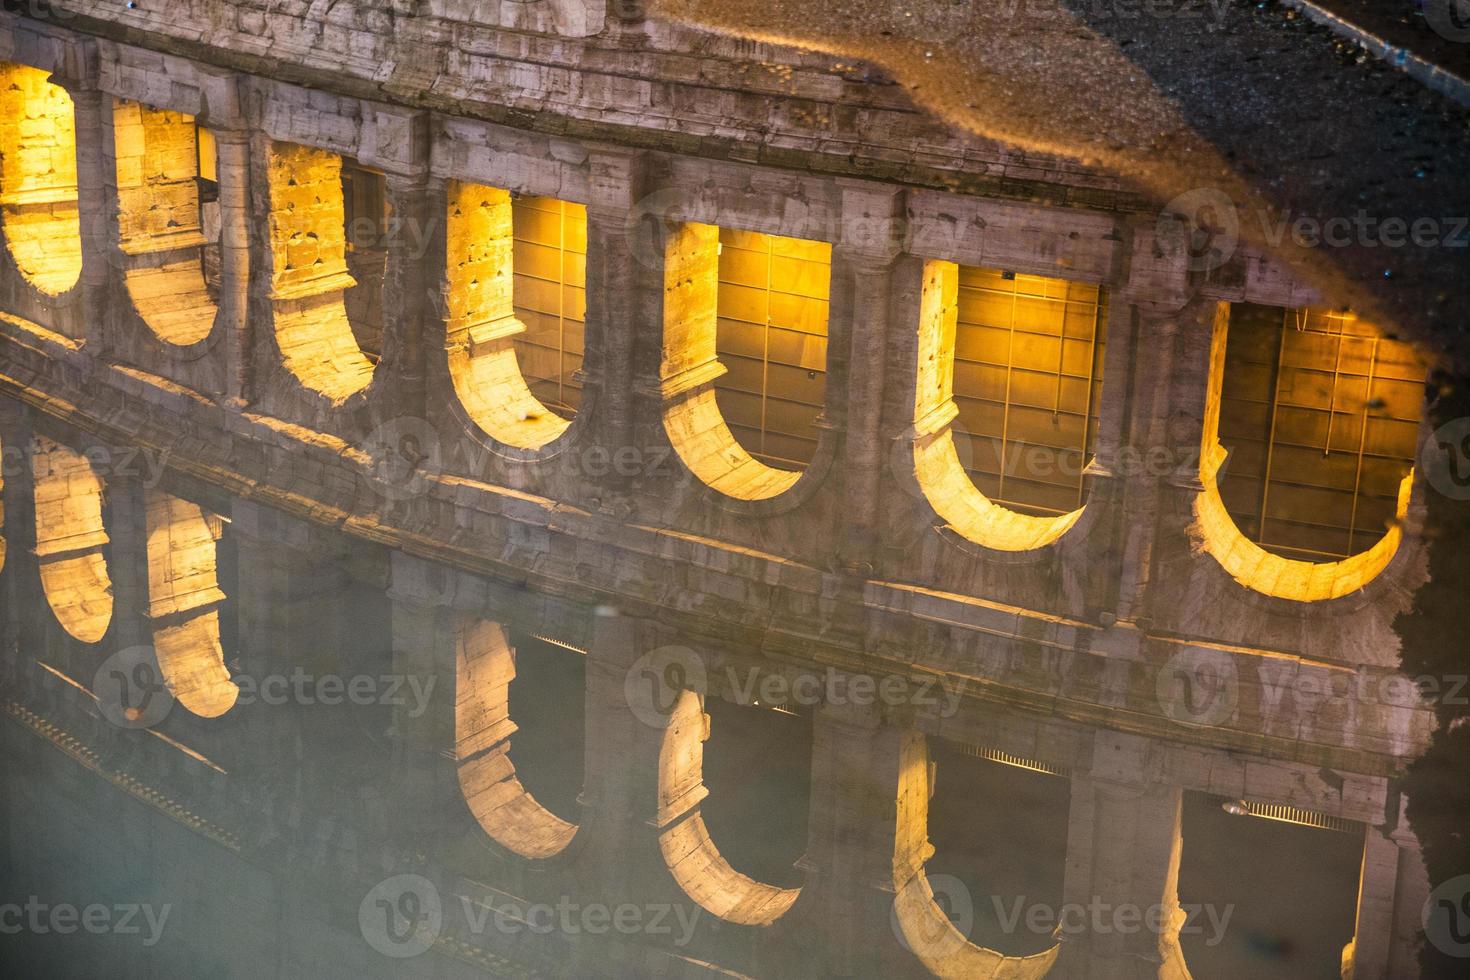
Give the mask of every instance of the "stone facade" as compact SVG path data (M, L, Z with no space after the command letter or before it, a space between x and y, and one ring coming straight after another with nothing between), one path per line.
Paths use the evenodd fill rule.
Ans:
M1366 841L1356 942L1346 964L1356 980L1407 975L1425 883L1395 783L1426 742L1434 719L1399 672L1393 623L1423 579L1422 476L1409 485L1395 539L1367 572L1334 565L1317 592L1291 563L1267 582L1209 536L1213 377L1227 304L1324 302L1264 254L1245 254L1239 280L1200 282L1164 217L1105 173L1007 150L929 119L878 73L824 56L718 37L642 17L635 5L561 2L146 3L100 15L94 5L52 0L53 20L3 16L0 60L45 73L75 101L75 172L80 282L58 293L28 275L9 208L0 271L0 445L37 465L4 472L7 737L40 813L83 795L122 806L188 896L207 889L190 868L221 868L201 929L230 928L229 945L164 949L170 966L245 975L361 975L1188 976L1177 934L1180 798L1193 791L1346 821ZM1072 279L1109 290L1105 377L1085 508L1062 525L962 502L942 365L952 263ZM1138 937L1089 936L1031 957L1004 956L952 933L925 874L931 740L1005 754L1071 779L1065 893L1162 911L1166 925ZM797 476L740 455L715 407L711 275L717 225L832 244L826 395L815 457ZM812 791L801 889L777 889L732 869L702 820L703 698L742 699L729 676L796 681L824 672L958 692L951 711L930 701L820 704L812 713ZM573 419L537 417L515 365L508 281L510 195L550 196L587 206L586 341L581 407ZM358 900L402 873L484 908L529 901L656 905L698 913L691 941L433 930L431 955L398 961L373 954ZM547 635L585 653L585 780L576 822L549 813L525 790L505 752L517 727L507 629ZM344 156L385 173L388 216L381 357L366 357L349 323L340 170ZM358 714L233 703L232 684L302 665L324 673L432 677L440 692L420 713L379 703ZM188 117L218 140L219 286L139 286L136 256L151 249L203 278L196 188L161 158L185 148ZM121 655L167 681L179 704L164 717L109 718L102 661ZM41 833L46 851L77 847L76 829L38 830L13 804L10 843ZM29 115L3 101L0 149L41 137ZM157 304L182 295L197 314L187 337L159 328ZM671 689L645 694L630 679L649 669Z

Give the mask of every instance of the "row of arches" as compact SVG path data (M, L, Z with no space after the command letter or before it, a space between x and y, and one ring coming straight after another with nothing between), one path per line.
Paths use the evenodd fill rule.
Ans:
M1062 941L1112 927L1065 886L1072 826L1079 819L1071 774L1031 761L934 737L904 742L899 806L900 848L911 827L919 834L922 865L916 878L894 881L895 934L938 976L1043 976L1055 965ZM757 928L778 923L800 900L812 793L813 717L806 709L737 703L685 689L675 695L659 742L656 816L648 823L670 876L690 899L722 922ZM1281 818L1290 808L1253 808L1262 821L1209 793L1186 792L1179 817L1177 941L1197 975L1288 977L1331 973L1354 934L1361 837L1350 823ZM530 860L547 860L567 851L577 833L581 779L582 652L463 613L457 626L456 755L464 797L486 833L505 849ZM1303 908L1282 880L1298 881L1314 894L1338 896ZM1269 861L1242 864L1240 850L1271 857Z
M222 520L196 504L155 488L144 493L147 576L147 620L159 670L174 699L199 717L217 717L232 708L239 693L224 662L220 610L226 598L219 583L217 546L223 532ZM85 455L43 436L35 436L29 451L35 506L36 559L41 589L58 624L75 641L94 648L112 633L115 602L108 557L111 542L104 523L106 487Z
M1398 548L1420 418L1425 367L1411 348L1342 310L1277 308L1223 303L1216 327L1196 516L1206 549L1241 583L1272 595L1309 601L1346 594L1381 572ZM1109 296L1103 285L932 260L924 265L913 433L913 476L936 513L964 538L996 551L1030 551L1054 543L1075 526L1084 510L1104 405ZM685 466L719 494L744 501L769 500L791 491L817 454L827 413L828 327L832 298L832 244L696 222L676 224L664 245L661 384L667 437ZM452 180L446 187L444 303L448 374L463 412L492 441L523 451L541 451L567 434L579 410L585 337L588 235L585 205ZM300 383L336 406L369 387L382 355L384 279L395 217L386 175L326 150L268 139L266 167L273 333L283 364ZM212 136L187 115L118 100L111 120L127 292L159 340L184 348L208 338L217 314L218 214L209 205L215 171ZM72 287L79 271L75 139L67 94L34 68L5 67L6 124L0 132L0 192L10 253L29 282L48 294Z

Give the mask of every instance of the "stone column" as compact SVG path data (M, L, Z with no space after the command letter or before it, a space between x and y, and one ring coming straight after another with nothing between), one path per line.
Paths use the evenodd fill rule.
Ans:
M1177 941L1183 914L1178 904L1177 883L1182 843L1180 828L1182 793L1180 787L1158 781L1150 744L1137 736L1098 733L1092 772L1073 777L1064 885L1064 903L1089 910L1088 930L1080 935L1066 935L1055 975L1072 980L1132 980L1142 977L1175 978L1188 977ZM1129 932L1116 926L1120 913L1139 927ZM1100 918L1107 928L1093 928L1093 919Z
M1421 912L1431 890L1417 839L1408 826L1401 807L1395 828L1366 826L1354 938L1345 951L1343 980L1410 980L1420 974L1417 956L1422 927Z
M118 231L115 211L109 206L108 184L115 184L115 175L107 172L108 157L104 150L106 117L112 110L112 98L97 88L94 81L66 82L66 87L74 102L77 153L78 203L82 241L82 335L77 338L89 342L93 349L107 350L112 340L108 336L114 250Z
M591 439L615 455L621 447L636 446L634 384L635 345L640 335L660 333L657 310L661 285L657 280L663 256L651 254L663 239L638 222L638 206L643 192L644 160L641 153L597 147L590 153L590 190L587 208L587 333L583 366L584 412L590 412ZM614 470L604 479L626 481Z
M457 676L455 612L450 603L454 573L395 551L391 557L391 584L387 594L392 616L393 674L402 677L435 678L435 689L424 710L416 714L408 704L395 710L391 730L391 757L394 839L449 842L480 831L462 795L456 767L456 716Z
M891 452L882 437L886 367L890 334L894 322L891 281L902 242L904 193L893 188L841 179L841 227L833 251L833 312L841 317L840 356L832 359L825 416L844 433L838 471L842 476L846 522L841 550L842 565L857 569L871 568L875 555L880 517L880 491Z
M377 408L380 417L385 420L406 416L422 418L426 412L425 398L427 335L435 328L433 296L435 281L428 268L429 257L435 250L430 247L445 219L442 208L436 211L431 205L439 197L429 193L427 170L410 174L387 173L385 178L389 218L387 254L383 286L382 366L391 382Z
M876 710L850 705L822 705L815 718L808 850L802 863L807 877L801 896L789 915L816 935L804 945L814 960L807 966L841 976L907 976L915 970L914 961L899 939L893 913L896 890L920 875L932 849L927 840L927 756L922 735L885 724Z
M222 331L225 374L223 400L226 405L237 410L248 406L255 395L252 389L252 328L249 314L250 238L251 211L249 158L250 135L244 128L212 129L216 143L221 232L221 282L218 314Z

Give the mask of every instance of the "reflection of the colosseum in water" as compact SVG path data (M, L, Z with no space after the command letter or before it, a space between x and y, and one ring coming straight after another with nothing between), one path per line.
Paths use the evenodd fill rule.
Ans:
M239 75L233 101L217 77L179 57L161 86L138 51L110 41L93 76L41 44L15 46L0 78L0 185L4 241L0 440L29 465L5 468L8 713L130 798L218 849L226 873L311 874L337 895L410 871L478 902L666 903L697 916L687 947L650 933L619 943L523 942L446 928L433 948L482 966L612 963L633 975L797 975L831 959L849 976L1102 976L1298 976L1346 963L1362 979L1404 964L1403 903L1425 888L1394 784L1432 724L1416 699L1385 696L1398 679L1392 622L1423 577L1417 452L1425 367L1410 347L1304 295L1285 271L1170 304L1187 270L1148 264L1156 243L1120 216L808 174L767 177L747 163L644 154ZM167 451L160 475L131 464L137 450ZM673 193L647 222L646 193ZM982 229L931 238L925 227Z

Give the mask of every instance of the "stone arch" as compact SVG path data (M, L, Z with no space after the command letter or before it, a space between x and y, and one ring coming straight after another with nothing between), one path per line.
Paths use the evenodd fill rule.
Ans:
M702 780L703 743L709 736L708 717L703 711L702 696L686 689L679 694L668 719L659 759L658 816L659 844L667 867L684 892L704 909L726 921L744 925L770 925L784 915L798 897L801 888L780 888L752 879L731 867L710 837L698 805L709 793Z
M476 819L493 840L520 856L535 859L551 858L566 849L577 832L577 825L561 819L541 805L521 784L509 755L511 737L517 727L510 717L509 686L515 675L516 653L500 624L461 613L456 622L456 672L455 727L457 771L462 793Z
M1063 514L1025 513L990 499L976 483L956 444L954 424L960 412L954 398L959 301L960 267L951 261L927 260L924 265L920 320L918 327L918 353L913 442L915 478L934 512L967 540L998 551L1026 551L1051 545L1075 525L1085 510L1085 503ZM1067 339L1060 335L1056 338L1059 359L1066 350ZM1058 367L1057 378L1059 397L1063 378ZM992 444L987 441L971 448L984 450ZM1090 391L1081 396L1089 404L1093 403ZM1005 397L1006 412L1010 412L1009 393ZM1061 333L1066 331L1065 316L1061 323Z
M802 376L816 380L824 402L827 334L827 298L830 287L830 244L725 229L691 221L672 231L665 246L661 393L664 403L664 426L672 445L688 469L714 490L738 500L773 499L797 485L820 440L820 408L812 409ZM757 244L765 249L765 264L743 277L738 258L758 252ZM785 446L805 445L800 452L769 452L768 435L775 430ZM769 424L772 400L792 409L779 424ZM730 360L737 360L754 376L748 383L732 376ZM744 340L753 350L721 358L722 348L737 349ZM739 325L748 328L728 345L721 342L722 331L740 332ZM737 315L738 308L753 296L759 310ZM739 404L753 400L749 418L740 418ZM786 284L779 297L774 296L777 281ZM778 343L783 353L773 354L773 333ZM762 441L751 449L753 433ZM804 454L805 462L787 458Z
M1258 594L1309 602L1342 597L1358 590L1381 574L1401 550L1413 486L1425 367L1411 348L1345 313L1277 310L1282 319L1273 330L1242 317L1235 347L1229 345L1232 317L1266 308L1221 303L1216 312L1200 467L1201 491L1195 496L1193 533L1199 543L1236 581ZM1267 521L1277 519L1269 495L1273 487L1284 485L1295 495L1298 509L1326 515L1344 505L1349 513L1345 547L1306 559L1301 536L1290 547L1274 543L1266 537ZM1372 532L1373 544L1356 551L1354 536L1370 490L1386 530ZM1254 367L1268 368L1260 380L1265 405L1249 405L1241 387ZM1265 408L1264 441L1254 446L1246 431L1254 407ZM1250 363L1239 348L1269 340L1262 365ZM1239 501L1253 486L1259 489L1254 517ZM1313 316L1335 322L1337 330L1310 330ZM1282 457L1290 461L1290 476L1278 477ZM1346 473L1338 463L1344 455L1353 464ZM1255 533L1248 534L1241 526L1255 520ZM1224 439L1235 441L1236 452L1227 451Z
M74 103L64 88L51 82L47 71L27 66L3 63L0 67L0 211L3 215L4 234L12 259L27 282L45 295L56 297L73 289L79 281L82 267L81 227L78 200Z
M153 642L162 676L174 698L193 714L208 718L221 716L234 705L240 692L225 666L218 611L226 598L218 583L216 545L222 532L221 519L193 503L157 490L148 490L146 500L147 548L149 572L149 617L153 625Z
M326 150L272 140L267 149L267 186L269 214L269 241L272 257L271 295L276 343L286 368L301 384L339 406L372 382L374 365L360 347L348 317L343 293L357 284L347 269L345 220L341 157Z
M112 619L113 605L112 585L104 552L109 540L103 524L103 484L85 457L43 436L35 436L32 448L31 463L35 497L36 551L42 587L48 603L63 630L82 643L98 643L106 635Z
M446 343L449 372L458 399L471 420L490 438L520 450L539 450L567 432L571 421L541 402L528 383L517 342L523 342L528 326L517 313L515 204L509 191L463 181L451 181L448 185Z
M206 175L212 143L190 115L120 99L114 100L112 125L118 196L119 243L124 263L124 285L136 312L159 340L175 346L191 346L209 337L218 314L217 287L206 274L206 250L211 247L205 232L199 182Z
M905 945L932 975L950 980L989 978L1009 980L1031 980L1045 976L1053 968L1061 949L1060 943L1031 956L1008 956L974 943L955 926L937 900L923 865L909 855L927 860L933 849L927 842L928 805L931 794L931 772L925 740L921 737L910 743L903 760L897 804L899 833L895 839L893 920Z

